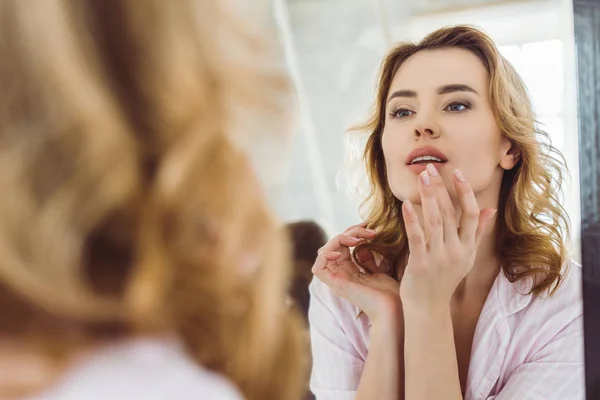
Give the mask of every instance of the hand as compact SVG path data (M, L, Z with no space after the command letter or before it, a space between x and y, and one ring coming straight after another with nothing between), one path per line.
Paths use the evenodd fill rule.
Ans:
M370 272L361 271L353 260L349 248L377 235L374 231L366 229L364 224L349 227L344 233L330 240L324 247L319 250L319 255L312 269L313 274L327 285L339 296L347 300L366 314L373 323L385 314L397 313L400 308L399 283L388 275L379 271L372 254L366 254L366 260L363 260L363 253L359 256Z
M402 213L405 223L410 252L407 266L401 281L400 296L405 307L414 307L427 311L447 309L453 294L459 284L473 267L478 246L488 223L495 213L496 209L485 209L480 211L472 189L459 171L455 171L453 180L462 210L459 227L457 227L455 210L443 181L432 164L428 164L427 169L419 177L423 216L423 230L419 224L419 220L410 201L403 202Z

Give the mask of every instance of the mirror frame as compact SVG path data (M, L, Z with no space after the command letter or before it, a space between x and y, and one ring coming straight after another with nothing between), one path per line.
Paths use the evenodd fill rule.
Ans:
M581 203L581 240L583 275L584 321L585 347L586 388L587 400L600 399L600 0L573 0L575 40L578 78L578 114Z

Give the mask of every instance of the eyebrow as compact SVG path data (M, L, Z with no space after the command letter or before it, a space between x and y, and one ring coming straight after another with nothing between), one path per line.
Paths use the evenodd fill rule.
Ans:
M465 84L449 84L440 86L437 90L437 94L440 95L457 92L470 92L479 95L477 91L470 86ZM417 97L415 90L404 89L393 92L389 97L387 101L389 103L393 98L400 97L412 98Z

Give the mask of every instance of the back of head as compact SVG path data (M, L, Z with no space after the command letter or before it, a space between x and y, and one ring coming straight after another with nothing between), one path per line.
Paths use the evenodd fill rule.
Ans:
M325 232L316 222L310 221L297 221L299 222L288 223L286 227L291 238L293 249L293 258L296 260L309 261L312 265L317 257L319 249L327 243L327 236Z
M42 2L7 0L0 2L0 216L0 337L32 346L59 364L74 351L102 339L110 340L146 332L175 332L199 363L232 379L248 399L286 399L296 397L303 379L296 360L300 356L299 319L284 308L288 258L282 235L267 207L244 153L235 145L233 128L244 124L234 105L241 104L258 118L271 118L279 113L279 100L288 90L287 77L265 63L270 50L262 32L236 16L229 1L155 0L108 0L102 1L50 0Z
M315 222L311 221L299 221L285 225L291 239L293 250L293 257L295 265L291 289L291 296L303 312L305 316L308 314L309 300L309 292L308 288L313 276L311 269L317 258L319 249L325 245L327 241L327 236L323 229Z

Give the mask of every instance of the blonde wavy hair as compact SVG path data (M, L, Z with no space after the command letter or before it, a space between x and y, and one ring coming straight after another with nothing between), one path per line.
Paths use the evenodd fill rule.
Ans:
M248 399L298 399L304 380L301 320L297 312L286 307L285 299L290 265L285 233L270 212L244 152L235 143L234 127L244 126L236 109L270 121L283 113L282 97L290 94L287 76L268 61L274 49L261 28L231 12L236 5L227 1L101 0L48 0L42 1L4 0L0 2L0 223L0 338L25 343L59 367L75 351L95 343L144 334L174 333L198 363L231 379Z
M511 282L532 278L531 292L537 296L547 290L551 294L562 281L561 270L568 256L569 219L560 201L561 187L566 166L562 154L551 145L548 134L538 128L526 87L512 66L500 53L491 39L478 29L468 26L454 26L440 29L430 34L418 43L402 43L393 48L384 59L379 74L376 105L368 121L350 132L368 131L369 135L363 157L369 183L369 192L363 206L367 211L368 226L381 232L374 241L356 247L355 252L365 248L385 256L384 270L396 279L400 279L408 257L409 250L401 212L402 202L394 196L388 184L386 168L381 141L385 120L386 101L394 75L406 60L419 51L451 47L468 50L478 57L490 75L490 103L500 131L520 151L520 159L514 168L505 172L501 183L496 242L504 273Z

